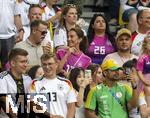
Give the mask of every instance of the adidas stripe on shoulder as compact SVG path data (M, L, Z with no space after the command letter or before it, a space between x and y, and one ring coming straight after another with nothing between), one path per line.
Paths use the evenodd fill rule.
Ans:
M2 79L9 73L6 71L4 71L0 73L0 79Z

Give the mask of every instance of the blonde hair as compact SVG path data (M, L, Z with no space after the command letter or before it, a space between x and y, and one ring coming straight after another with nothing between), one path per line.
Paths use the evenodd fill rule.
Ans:
M147 53L147 49L146 46L149 41L150 43L150 34L149 34L145 36L144 39L142 46L142 49L143 53Z
M64 27L65 25L65 21L64 16L66 16L68 12L71 8L75 8L77 11L77 9L76 5L72 4L68 4L64 6L62 12L60 20L60 27Z

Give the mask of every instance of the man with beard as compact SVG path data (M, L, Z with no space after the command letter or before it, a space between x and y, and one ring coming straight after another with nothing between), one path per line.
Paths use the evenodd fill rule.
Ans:
M108 59L114 59L119 65L120 66L121 66L126 62L135 58L136 60L138 57L131 53L132 40L131 38L132 36L131 31L125 28L123 28L121 29L117 32L116 38L117 52L110 54L109 54L105 57L104 61ZM121 83L125 83L129 85L131 85L130 82L126 81L126 77L124 75L123 71L119 71L120 77L120 79ZM137 118L139 117L139 113L136 108L134 109L130 108L133 109L129 111L129 115L132 116L136 116Z
M121 66L126 62L129 60L133 60L131 59L136 58L138 57L136 56L132 54L131 54L130 50L131 50L132 41L131 36L132 36L131 31L125 28L120 29L117 33L116 38L117 52L109 54L105 57L103 61L107 60L108 59L114 59L119 65L120 66Z
M29 66L32 67L34 65L41 65L40 58L41 57L43 53L50 53L51 49L50 43L49 46L47 43L46 47L44 47L46 49L43 49L43 45L44 45L43 42L44 44L43 40L45 37L47 33L47 30L48 26L46 22L41 20L36 20L32 22L31 25L31 31L30 35L26 41L17 43L14 47L15 48L21 48L27 50L27 51L29 55L28 54Z
M113 118L127 118L128 114L127 113L127 103L131 103L129 104L134 107L137 105L138 98L137 91L137 84L133 81L133 78L130 78L132 87L128 86L129 85L122 84L117 82L120 77L119 74L119 70L121 69L117 63L114 60L110 59L105 61L104 61L101 66L105 80L102 84L100 84L95 87L91 89L88 95L85 106L85 112L86 118L98 118L98 117L102 118L106 117ZM94 113L96 107L98 107L98 116L95 115L95 111Z

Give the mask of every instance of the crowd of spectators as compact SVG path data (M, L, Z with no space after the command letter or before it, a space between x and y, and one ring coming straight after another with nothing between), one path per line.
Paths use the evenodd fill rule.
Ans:
M97 13L92 16L89 23L85 19L80 17L83 12L83 9L85 0L65 0L62 6L57 5L58 0L0 0L0 84L0 118L64 118L146 118L150 117L150 0L113 0L108 2L110 14L109 19L106 16L106 14ZM118 23L120 13L122 13L122 21L126 24L113 34L110 30L110 25ZM88 30L85 30L83 22L88 24Z

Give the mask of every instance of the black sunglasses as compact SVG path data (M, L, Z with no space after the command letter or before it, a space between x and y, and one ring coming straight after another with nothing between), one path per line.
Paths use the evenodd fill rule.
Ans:
M41 32L42 36L43 35L47 34L47 31L42 31L38 29L36 30L40 32Z

